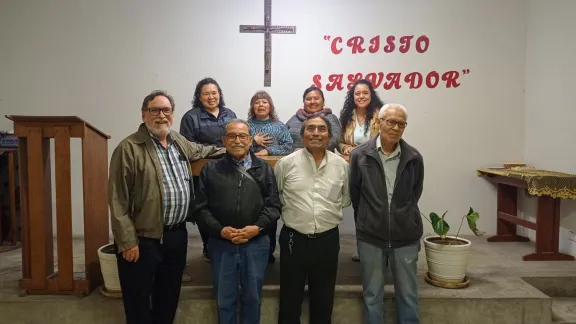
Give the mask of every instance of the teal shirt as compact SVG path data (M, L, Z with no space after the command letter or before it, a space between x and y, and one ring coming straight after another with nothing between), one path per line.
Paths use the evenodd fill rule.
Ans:
M293 152L293 140L285 124L280 121L273 121L269 119L265 120L249 119L248 122L252 136L255 137L258 133L265 134L272 138L273 142L264 147L259 145L253 140L253 148L255 153L267 148L268 155L274 155L278 156L287 155Z
M385 177L387 191L388 201L389 207L391 202L392 197L396 178L397 170L399 164L401 152L400 146L401 145L397 144L396 149L388 157L384 152L382 148L380 135L379 134L376 140L376 145L382 164L383 170Z

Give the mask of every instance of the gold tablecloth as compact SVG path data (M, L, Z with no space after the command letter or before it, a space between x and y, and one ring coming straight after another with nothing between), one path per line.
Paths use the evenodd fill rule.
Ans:
M552 171L528 168L522 168L518 169L478 169L477 172L478 176L482 176L483 174L492 175L496 175L524 180L527 184L529 194L539 196L543 196L544 195L562 199L576 199L576 174L571 174Z

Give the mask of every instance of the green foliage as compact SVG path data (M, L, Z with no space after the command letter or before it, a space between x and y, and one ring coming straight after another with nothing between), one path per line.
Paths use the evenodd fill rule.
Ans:
M422 216L430 222L435 233L440 236L442 240L445 240L450 228L449 224L446 222L445 217L448 211L446 211L440 216L434 212L429 214L429 219L422 214ZM474 211L472 207L470 207L468 213L462 217L461 223L455 238L459 237L458 236L461 228L465 217L469 227L473 233L477 236L481 236L486 233L481 231L477 228L477 222L480 216L478 212Z

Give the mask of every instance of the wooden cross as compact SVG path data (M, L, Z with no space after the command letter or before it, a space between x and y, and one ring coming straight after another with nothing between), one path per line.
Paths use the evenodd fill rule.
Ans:
M265 41L264 59L265 63L264 74L264 87L271 87L271 40L271 34L296 34L296 26L273 26L271 22L271 4L272 0L265 0L264 15L265 25L240 25L240 33L264 33Z

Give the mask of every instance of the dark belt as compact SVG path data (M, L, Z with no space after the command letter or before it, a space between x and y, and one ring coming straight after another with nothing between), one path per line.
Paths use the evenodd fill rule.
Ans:
M171 232L182 229L182 228L186 228L186 222L181 222L181 223L170 225L165 225L163 231L166 232Z
M338 231L338 226L335 227L331 229L320 233L308 234L304 234L297 231L285 225L282 227L284 228L289 232L305 238L314 239L323 238L321 237L327 236L337 231Z

